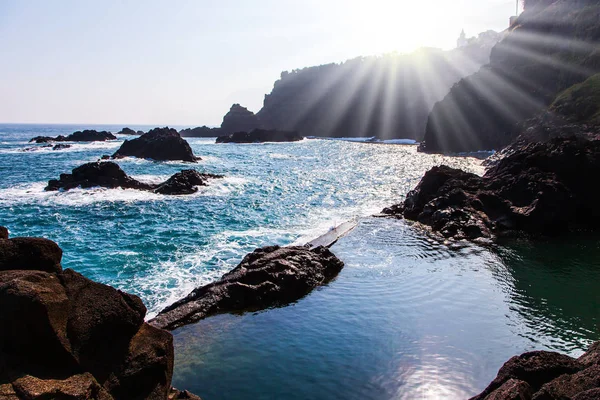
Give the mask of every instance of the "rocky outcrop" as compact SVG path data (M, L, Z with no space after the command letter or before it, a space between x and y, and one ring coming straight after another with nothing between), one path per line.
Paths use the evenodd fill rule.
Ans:
M62 251L58 245L52 241L40 238L15 238L9 239L8 232L5 227L0 227L0 271L14 270L15 269L26 270L33 269L48 272L59 272L62 268L60 264L62 256Z
M81 131L77 131L67 136L60 135L56 137L40 136L35 137L30 140L30 142L40 143L57 142L85 142L100 141L115 140L118 138L111 133L106 131L86 130Z
M208 174L204 174L194 170L184 170L175 174L166 181L159 184L152 184L140 182L129 176L115 162L107 162L99 161L85 164L72 170L72 174L61 174L59 180L50 180L45 189L46 191L69 190L79 187L84 188L96 187L133 189L140 190L152 191L156 193L168 195L174 195L191 194L197 192L199 186L207 186L207 179L222 178L220 175Z
M555 352L537 351L527 353L513 357L502 366L497 376L483 392L470 400L531 400L596 399L595 395L600 394L600 365L598 361L600 357L600 342L596 342L579 360Z
M145 133L142 131L134 131L133 129L126 127L124 127L121 131L117 132L117 134L124 135L142 135Z
M151 130L147 133L135 139L125 141L118 150L114 153L113 158L134 157L151 159L159 161L178 160L189 162L197 162L201 158L194 156L190 146L179 134L175 129L166 127L164 128L156 128Z
M217 137L222 134L222 130L219 128L210 128L206 126L201 126L203 127L189 128L183 129L179 131L180 137Z
M473 75L461 80L442 101L436 104L429 116L422 150L429 152L466 152L482 150L500 149L510 143L521 131L521 124L547 108L561 92L600 71L600 55L595 44L600 40L600 31L597 26L600 15L600 4L595 0L558 0L549 5L528 7L519 18L506 38L493 48L489 64ZM586 114L591 111L575 106L576 111Z
M44 239L28 238L0 239L0 254L13 253L9 267L0 269L0 369L0 399L95 399L99 400L166 399L174 393L170 385L173 371L173 344L171 335L144 322L146 309L139 298L108 286L91 281L75 271L62 269L60 262L61 249L54 243ZM14 248L12 241L34 243L34 247ZM55 263L49 269L48 259Z
M281 131L273 130L255 129L250 132L238 132L227 135L217 137L216 143L251 143L274 142L291 142L303 140L303 137L296 132Z
M536 234L560 234L582 229L597 229L600 218L598 207L598 192L595 186L590 184L588 177L600 175L600 140L580 137L554 139L546 143L525 143L491 167L483 177L445 166L435 167L428 171L415 189L408 194L404 203L384 210L384 214L403 217L430 226L432 230L445 236L460 239L490 238L497 234L519 231Z
M261 123L255 114L239 104L233 104L228 113L224 117L220 129L222 135L226 135L237 132L248 132L261 127Z
M53 151L62 150L73 147L69 144L57 144L52 147L52 149Z
M245 256L239 265L216 282L196 289L185 298L162 310L157 317L150 321L150 325L170 330L216 314L233 312L254 311L270 307L286 305L303 297L316 287L325 284L337 276L343 266L342 262L324 246L311 249L304 247L286 247L272 246L259 249Z

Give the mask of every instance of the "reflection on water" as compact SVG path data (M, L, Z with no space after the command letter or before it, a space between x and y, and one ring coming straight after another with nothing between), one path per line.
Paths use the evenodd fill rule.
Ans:
M332 250L347 264L336 280L290 306L242 316L221 315L175 331L176 361L174 385L187 388L209 399L251 398L258 399L363 399L466 398L479 392L494 378L499 367L512 355L534 349L557 349L577 353L597 336L598 297L591 286L600 276L597 241L574 241L572 245L518 243L510 247L491 250L469 245L452 250L431 240L402 221L366 219L348 236L337 243ZM550 259L556 262L549 268L542 268Z

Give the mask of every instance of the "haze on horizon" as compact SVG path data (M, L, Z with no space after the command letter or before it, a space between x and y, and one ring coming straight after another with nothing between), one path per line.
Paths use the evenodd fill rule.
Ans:
M0 2L0 51L5 57L0 69L0 123L60 123L178 125L219 125L232 103L238 102L257 112L282 71L347 60L356 57L392 52L409 52L421 47L453 48L462 28L470 37L489 29L503 31L515 9L515 0L431 0L419 1L397 0L314 0L294 1L260 0L253 2L239 0L123 1L82 2L74 0L60 0L55 2L7 0Z

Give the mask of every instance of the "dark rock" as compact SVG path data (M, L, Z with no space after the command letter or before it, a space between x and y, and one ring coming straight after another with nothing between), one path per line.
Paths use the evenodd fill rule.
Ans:
M146 324L144 320L146 310L140 298L92 281L71 270L43 272L34 263L26 266L26 270L18 269L0 271L0 373L0 399L94 399L101 400L166 399L175 392L170 387L173 369L173 343L171 334ZM34 260L26 249L19 258ZM10 239L0 239L6 243Z
M586 391L582 392L572 397L572 400L596 400L600 399L600 388L595 388L597 389L593 389Z
M87 130L82 131L77 131L67 136L60 135L56 137L39 136L34 138L29 141L32 142L41 143L54 142L62 142L66 141L73 142L84 142L101 141L114 140L118 138L111 133L106 131Z
M303 137L296 132L292 132L272 130L255 129L250 132L238 132L223 136L218 136L215 143L250 143L273 142L291 142L303 140Z
M111 156L107 155L102 155L100 159L103 160L110 160L111 158Z
M9 233L7 228L2 226L0 226L0 239L8 239L9 237Z
M497 376L482 393L472 398L472 400L482 400L500 388L506 382L513 379L525 382L529 385L534 393L538 391L544 384L564 374L572 374L580 371L582 367L575 359L558 353L543 351L535 351L513 357L503 365L499 371Z
M600 175L600 140L590 140L580 137L558 138L545 143L526 143L491 167L482 177L445 166L435 167L427 172L417 187L408 194L404 203L384 210L384 214L403 217L427 225L444 236L464 239L489 238L496 234L517 231L539 234L558 234L581 229L596 229L600 220L600 212L597 207L598 193L594 185L590 185L586 177Z
M142 190L152 190L154 186L137 181L130 177L114 162L94 162L87 163L72 170L72 174L61 174L59 180L50 180L45 191L67 190L79 187L84 188L98 187L115 188L126 188Z
M260 122L254 113L238 104L233 104L230 110L224 117L220 129L222 135L227 135L236 132L248 132L261 127Z
M190 146L179 134L175 129L166 127L164 128L156 128L143 135L136 139L125 141L113 156L113 158L134 157L151 159L160 161L173 160L178 160L190 162L197 162L201 158L195 157Z
M67 144L57 144L52 147L52 150L56 151L57 150L61 150L66 149L72 147L71 145Z
M600 365L594 365L584 370L571 375L567 374L561 376L543 385L539 391L533 396L533 400L559 400L571 397L581 392L597 388L600 388Z
M200 397L193 394L186 390L182 391L179 390L175 388L172 388L170 394L169 392L168 400L202 400Z
M594 365L600 365L600 342L596 342L588 349L589 350L577 359L583 365L587 367Z
M0 230L6 238L0 238L0 271L12 270L16 269L23 270L36 270L50 272L60 272L62 269L61 265L62 251L56 243L47 239L39 238L16 238L8 239L8 233L4 227L4 231Z
M137 132L127 127L124 127L122 130L117 133L117 134L126 135L139 135L140 133L143 134L143 132L141 131L138 131Z
M150 323L159 328L171 330L215 314L258 310L270 307L286 305L303 297L316 287L325 284L335 277L343 267L343 263L325 247L320 247L310 250L305 247L285 247L273 246L259 249L245 256L239 265L216 282L196 289L185 298L162 310Z
M198 191L198 186L207 186L206 179L222 178L223 176L211 174L202 174L195 170L184 170L175 174L166 181L158 186L154 191L156 193L168 195L182 195L194 193Z
M221 136L222 132L220 128L210 128L206 126L201 127L182 129L179 133L181 137L216 137Z
M61 174L59 180L50 180L45 190L47 191L68 190L79 187L84 188L96 187L117 188L122 188L152 191L156 193L168 195L177 195L190 194L194 193L198 190L197 186L207 186L207 179L222 178L222 176L212 174L200 173L194 170L184 170L175 174L166 181L160 184L149 184L140 182L130 177L114 162L99 162L88 163L74 169L71 174Z
M514 379L510 379L484 399L487 400L531 400L533 394L530 385L526 382Z

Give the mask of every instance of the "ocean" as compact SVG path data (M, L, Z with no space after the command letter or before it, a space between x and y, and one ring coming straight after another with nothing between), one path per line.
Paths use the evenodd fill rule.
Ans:
M33 136L67 134L80 129L119 131L124 126L28 125L0 125L0 225L7 226L12 236L44 236L57 242L64 251L63 264L92 279L140 296L148 308L148 318L197 287L215 280L238 264L244 255L260 246L303 244L347 220L356 220L359 226L331 248L346 264L338 278L290 306L240 315L220 315L174 331L176 358L173 385L196 393L206 399L366 399L465 398L481 391L510 356L534 349L550 349L578 356L592 341L600 339L600 296L595 283L600 279L599 236L508 240L486 248L466 243L440 243L421 228L409 222L371 217L385 207L400 202L431 166L443 164L482 174L481 162L474 158L420 154L414 145L361 143L356 141L308 139L296 143L216 144L209 138L187 138L195 154L203 158L199 163L161 162L128 158L117 161L126 173L140 180L158 182L185 168L226 175L190 196L167 196L131 190L97 188L64 192L44 192L46 182L80 165L113 153L128 136L112 142L79 143L59 152L28 142ZM148 131L148 126L129 126Z

